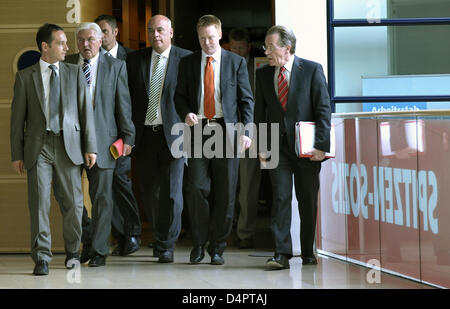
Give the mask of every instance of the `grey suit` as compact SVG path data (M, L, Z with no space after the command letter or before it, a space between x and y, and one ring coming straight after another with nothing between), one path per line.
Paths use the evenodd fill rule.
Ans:
M84 90L86 86L82 71L76 66L59 62L59 71L61 95L61 107L60 120L62 133L56 134L51 133L46 130L46 124L44 90L41 73L40 62L17 73L14 89L14 95L11 114L11 147L12 161L23 160L28 176L28 196L31 224L31 241L32 257L34 261L43 260L49 262L52 256L49 217L51 184L53 179L54 193L62 211L65 248L67 254L75 254L79 251L81 232L81 218L83 199L81 188L80 165L84 162L83 153L87 152L92 153L97 152L95 130L89 94Z
M100 54L98 60L96 83L94 98L94 119L97 124L96 133L98 147L97 164L90 170L86 170L89 182L89 191L92 202L92 233L91 256L96 255L107 256L109 252L108 238L111 230L111 221L113 209L112 192L113 173L116 163L109 150L110 145L119 137L123 138L124 144L134 145L135 130L131 118L131 106L128 88L128 80L125 62ZM70 63L79 63L79 54L66 56L66 61Z

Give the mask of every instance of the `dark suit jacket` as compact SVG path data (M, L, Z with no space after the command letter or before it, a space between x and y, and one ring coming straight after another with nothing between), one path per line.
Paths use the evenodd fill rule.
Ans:
M290 149L294 152L295 146L295 123L299 121L313 121L316 123L315 140L314 148L327 152L330 150L330 126L331 112L329 95L325 78L322 67L320 64L295 56L290 79L287 107L287 112L283 111L281 104L275 91L274 80L275 68L267 65L257 69L256 78L256 96L255 117L256 123L280 123L280 142L283 134L286 134ZM301 159L306 162L310 159Z
M125 61L127 57L127 55L133 52L135 50L126 47L119 44L118 46L117 59L119 59Z
M12 161L23 160L26 169L32 168L42 149L46 133L46 124L44 94L44 89L41 75L40 62L17 73L14 88L14 95L12 105L10 130ZM78 166L84 162L83 152L96 153L97 147L92 109L90 103L91 98L85 89L86 85L83 73L79 67L73 65L60 62L59 69L61 88L62 120L62 127L66 152L73 163Z
M136 151L139 151L142 135L144 128L149 99L150 73L152 48L146 48L129 54L127 58L127 64L129 80L129 87L131 96L133 112L133 119L136 129ZM175 110L174 99L174 95L177 81L178 67L181 58L192 53L189 51L172 45L169 57L161 98L161 109L165 139L170 150L172 143L180 136L176 135L171 135L171 129L174 124L182 122Z
M96 84L94 99L94 117L96 125L96 132L98 148L97 165L101 168L115 168L115 161L109 150L110 145L120 137L122 137L125 144L134 145L135 135L135 129L131 119L131 108L130 97L128 87L128 79L125 61L118 60L100 53L98 61ZM74 54L66 57L66 62L77 64L79 60L79 54Z
M248 75L247 64L244 58L231 52L222 49L220 73L220 84L222 99L222 106L225 123L229 123L236 124L239 120L245 125L253 122L254 102ZM202 83L201 78L201 60L202 52L200 50L180 60L177 87L175 95L175 106L179 115L183 122L188 113L193 113L198 114L201 102L200 101Z

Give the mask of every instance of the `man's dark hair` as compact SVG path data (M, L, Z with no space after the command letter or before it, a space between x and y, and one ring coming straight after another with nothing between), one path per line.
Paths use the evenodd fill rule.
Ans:
M61 27L57 25L53 24L43 24L39 29L36 35L36 41L39 51L42 52L42 42L46 42L50 47L53 40L53 32L59 31L63 31L65 30Z
M113 30L117 28L117 20L114 16L108 15L101 15L97 17L94 22L98 24L101 21L106 21L110 26Z
M251 43L251 40L250 35L247 29L243 28L236 28L231 30L228 37L230 42L231 40L236 41L246 41L247 43Z

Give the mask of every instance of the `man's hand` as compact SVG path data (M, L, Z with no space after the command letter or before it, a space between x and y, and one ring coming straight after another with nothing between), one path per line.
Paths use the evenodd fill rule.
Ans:
M260 162L263 167L265 168L267 167L268 155L267 155L264 153L259 153L258 156Z
M243 135L241 136L240 137L240 145L241 153L245 152L245 150L249 149L251 145L252 141L250 138L244 135Z
M85 153L84 158L85 156L85 165L90 169L95 165L96 161L96 154L94 153Z
M129 144L124 144L123 153L122 157L123 156L126 156L130 155L132 150L132 146L128 145Z
M196 114L192 113L188 113L185 118L185 123L189 126L193 126L198 123L198 119Z
M24 161L22 160L15 160L17 161L13 161L13 166L17 173L21 176L24 174Z
M313 148L312 154L311 152L312 156L310 159L312 161L321 161L325 159L325 152L320 150L314 149Z

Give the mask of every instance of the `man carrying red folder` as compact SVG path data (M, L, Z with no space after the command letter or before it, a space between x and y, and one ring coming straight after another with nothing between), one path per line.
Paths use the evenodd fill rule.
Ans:
M269 66L264 66L256 71L256 93L255 116L256 123L279 123L279 140L270 143L279 143L279 163L277 167L269 171L274 193L272 217L272 229L275 241L275 255L267 261L267 266L272 269L284 269L289 268L289 260L292 256L292 242L290 234L291 225L292 179L294 175L296 197L299 203L299 209L301 224L300 240L303 265L316 265L317 261L313 251L316 221L317 201L319 186L319 174L321 167L321 162L325 157L325 153L330 151L330 122L331 114L330 101L326 82L322 68L320 64L295 56L296 38L292 31L283 26L273 26L268 32L265 39L265 52L269 61ZM298 158L295 151L295 124L300 121L310 121L315 122L315 140L311 158ZM263 162L264 154L259 154Z

